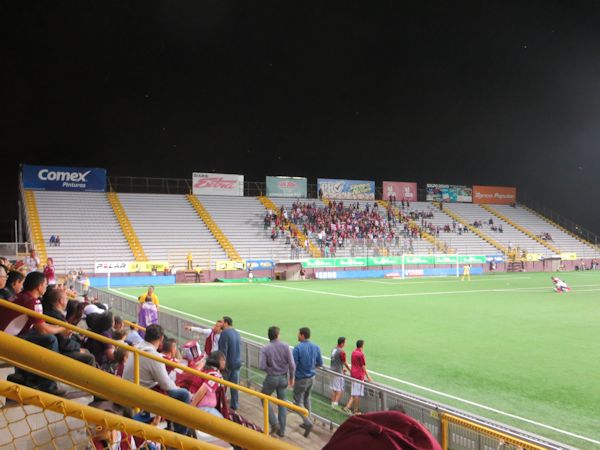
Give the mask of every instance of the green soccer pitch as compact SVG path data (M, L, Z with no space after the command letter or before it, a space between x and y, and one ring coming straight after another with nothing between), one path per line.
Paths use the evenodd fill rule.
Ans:
M461 281L454 277L398 280L380 279L255 283L158 286L156 290L162 307L190 315L200 323L210 323L224 315L231 316L237 329L248 339L265 343L268 326L276 325L281 328L283 340L294 346L299 326L309 326L312 331L312 340L320 346L324 356L328 356L338 337L346 336L348 356L357 339L364 339L367 365L376 381L581 448L600 448L600 271L559 274L573 289L565 294L554 293L549 273L499 274L472 277L472 281ZM120 288L119 292L136 297L144 292L144 288Z

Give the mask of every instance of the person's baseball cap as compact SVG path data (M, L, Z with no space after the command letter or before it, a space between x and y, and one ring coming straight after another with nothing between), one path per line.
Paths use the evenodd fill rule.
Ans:
M385 411L352 416L342 424L334 434L323 450L362 450L366 449L391 450L441 450L441 446L423 425L409 416L397 411Z

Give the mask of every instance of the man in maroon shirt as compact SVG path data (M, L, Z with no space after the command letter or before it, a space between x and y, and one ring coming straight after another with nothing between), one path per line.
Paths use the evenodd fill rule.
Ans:
M363 352L364 340L358 340L356 344L356 349L352 352L351 359L351 374L352 378L362 381L366 380L371 382L372 380L367 371L365 356ZM352 411L350 407L354 406L353 411L356 415L359 411L360 398L364 395L364 386L362 383L353 381L351 387L351 397L344 409L344 411L349 413Z
M1 308L0 313L0 330L12 335L20 337L28 341L59 353L58 341L55 334L71 335L71 331L62 327L46 323L43 319L39 319L11 310ZM40 272L35 271L28 274L23 285L23 291L15 297L14 304L19 305L39 313L44 313L40 299L46 291L47 283L45 276ZM14 381L58 395L62 395L66 391L59 390L55 382L17 369L15 375L11 376Z

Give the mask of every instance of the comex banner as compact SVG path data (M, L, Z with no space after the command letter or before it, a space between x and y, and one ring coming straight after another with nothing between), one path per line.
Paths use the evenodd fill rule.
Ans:
M300 177L266 176L266 196L282 197L307 198L307 179Z
M480 186L475 185L473 188L473 202L481 204L511 204L516 202L516 187Z
M434 184L427 184L426 189L426 201L447 202L472 202L473 199L472 194L472 189L466 186L456 185Z
M375 200L375 181L351 180L325 179L318 179L318 189L323 192L323 196L331 199L352 200Z
M198 173L194 172L192 181L193 185L193 194L198 195L218 195L243 196L244 182L244 175L209 173Z
M29 165L23 165L22 172L23 185L25 189L64 191L81 191L106 192L106 170L101 168L83 168Z
M399 182L383 181L383 200L389 200L393 196L396 201L408 201L410 202L417 201L417 183L411 182Z

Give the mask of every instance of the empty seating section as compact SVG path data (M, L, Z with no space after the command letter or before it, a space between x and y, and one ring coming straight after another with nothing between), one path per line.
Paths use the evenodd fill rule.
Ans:
M264 230L264 217L267 209L254 197L197 196L198 198L229 240L244 259L265 258L278 260L290 258L290 244L285 244L285 240L282 236L273 241L270 237L270 230ZM309 256L302 250L299 255L304 258Z
M35 195L40 222L46 244L47 255L53 258L57 271L62 272L75 269L82 269L87 272L93 272L93 265L95 261L133 261L133 256L130 248L121 230L120 226L108 201L105 193L71 192L36 191ZM59 235L61 243L60 247L48 246L48 241L51 235Z
M187 265L187 256L190 252L193 257L193 264L205 269L214 267L214 261L227 259L226 254L184 195L152 194L118 194L122 205L148 258L157 261L167 261L178 270L185 269Z
M481 222L480 231L507 248L517 248L528 253L540 254L544 256L551 256L556 255L551 250L520 231L508 223L498 218L488 211L476 204L456 203L446 204L444 206L458 214L466 220L471 226L476 221ZM503 232L494 232L489 224L490 217L493 221L494 226L502 225Z
M549 234L552 239L548 242L562 252L575 252L578 258L582 257L597 258L600 252L598 250L574 237L536 214L523 207L519 206L515 208L507 205L491 205L502 214L527 229L535 235Z

